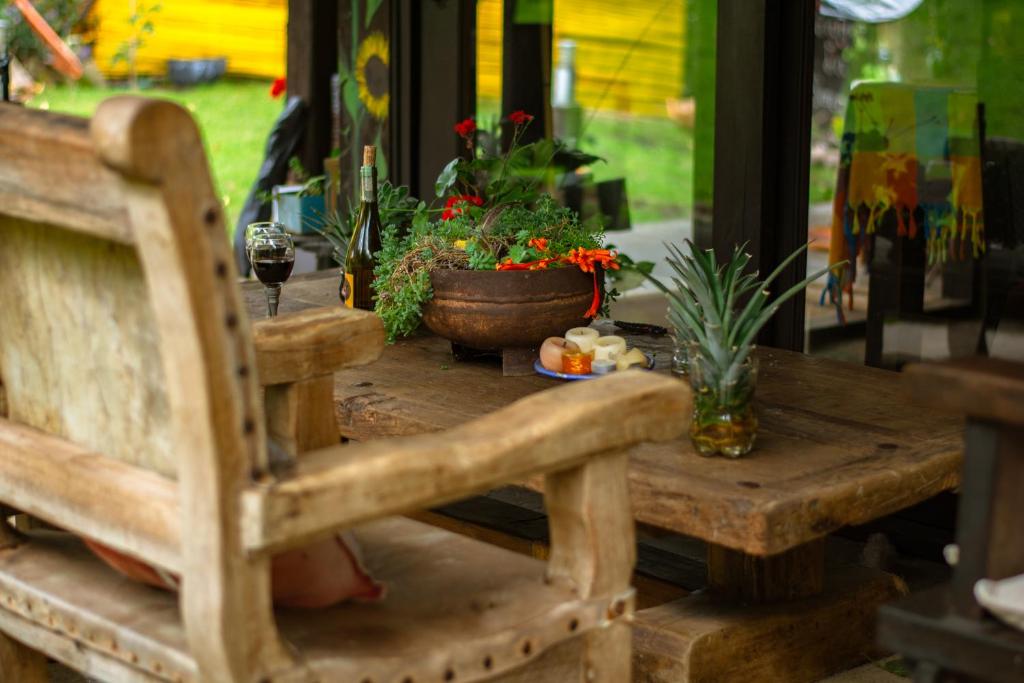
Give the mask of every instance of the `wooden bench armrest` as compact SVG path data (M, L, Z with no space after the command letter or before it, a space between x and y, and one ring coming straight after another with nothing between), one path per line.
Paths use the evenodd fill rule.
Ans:
M384 330L380 319L371 312L347 309L340 306L333 306L306 310L254 322L252 328L259 380L265 386L297 382L319 376L329 375L340 369L366 364L378 359L384 347Z
M664 441L678 436L690 421L691 397L688 385L678 380L640 371L628 371L598 380L575 383L535 394L493 413L444 432L337 446L303 453L290 477L254 487L243 493L243 534L247 548L253 552L266 552L297 544L335 528L351 526L376 518L427 508L462 498L535 475L576 469L595 455L622 456L621 486L625 491L625 449L644 441Z
M1024 425L1024 364L996 358L982 357L970 357L943 362L911 364L904 369L904 379L915 399L921 403L960 412L970 417L1016 425Z

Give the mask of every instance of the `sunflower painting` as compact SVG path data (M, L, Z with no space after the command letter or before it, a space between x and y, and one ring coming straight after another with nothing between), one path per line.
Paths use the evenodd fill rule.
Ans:
M387 90L389 47L387 38L379 30L367 35L359 47L355 64L355 77L358 88L359 98L369 113L379 120L385 119L388 115L389 95Z
M388 178L388 134L390 103L390 62L389 3L378 0L343 0L339 24L350 27L351 31L342 31L339 36L338 85L341 90L334 95L341 107L336 113L334 144L342 171L341 196L355 201L358 189L356 183L363 145L374 144L378 149L377 163L379 177Z

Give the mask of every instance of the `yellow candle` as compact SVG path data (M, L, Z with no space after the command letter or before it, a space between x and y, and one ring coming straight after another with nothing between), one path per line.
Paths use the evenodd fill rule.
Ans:
M595 360L616 360L618 356L626 352L626 341L621 337L613 335L600 337L594 342Z
M591 355L587 353L566 351L563 355L562 359L563 363L562 372L566 374L578 375L591 373Z
M599 337L599 332L595 329L587 327L577 327L569 330L566 334L565 339L577 344L582 352L589 353L593 350L595 343Z

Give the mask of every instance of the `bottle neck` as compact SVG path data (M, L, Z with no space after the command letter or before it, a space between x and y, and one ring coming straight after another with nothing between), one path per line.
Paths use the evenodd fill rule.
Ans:
M371 203L376 204L377 200L376 175L376 168L369 166L364 166L360 168L361 186L361 201L364 203Z

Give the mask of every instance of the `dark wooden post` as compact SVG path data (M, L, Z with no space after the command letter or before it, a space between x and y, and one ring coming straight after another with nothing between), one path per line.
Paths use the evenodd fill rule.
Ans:
M455 123L476 113L476 0L454 0L446 2L421 2L417 0L393 0L397 15L393 22L398 52L392 63L392 139L396 141L397 173L391 174L394 181L410 186L411 193L428 201L434 197L434 182L445 164L465 149L452 129Z
M522 109L536 117L523 136L523 142L531 142L551 136L551 123L550 102L552 59L552 23L519 23L516 19L518 1L514 0L505 0L503 10L502 111L503 116ZM509 136L505 136L507 144Z
M336 27L338 12L338 0L288 0L287 61L288 96L299 96L308 107L306 130L297 156L310 174L320 174L323 170L323 160L330 152L331 115L330 96L330 77L336 70L338 49Z
M755 265L765 276L792 251L807 241L807 228L815 6L815 0L718 0L713 226L712 242L720 259L728 255L736 244L746 243ZM804 299L799 295L782 307L758 338L761 344L802 351L804 344ZM805 277L806 259L801 256L776 282L772 289L778 294Z

